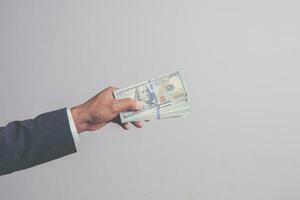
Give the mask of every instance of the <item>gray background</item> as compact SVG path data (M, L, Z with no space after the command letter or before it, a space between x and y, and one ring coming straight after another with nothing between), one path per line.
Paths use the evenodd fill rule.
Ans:
M16 120L31 118L41 113L81 103L109 85L124 87L169 72L180 70L187 83L194 114L186 118L150 122L142 129L131 128L127 133L115 125L110 125L97 132L82 135L78 153L31 169L0 177L0 198L4 200L78 199L121 199L140 200L167 199L180 200L259 199L300 199L300 114L299 65L300 41L299 14L300 4L296 1L271 1L263 0L239 1L227 0L186 1L170 0L128 1L122 0L92 1L47 1L33 0L22 1L0 0L0 77L1 125Z

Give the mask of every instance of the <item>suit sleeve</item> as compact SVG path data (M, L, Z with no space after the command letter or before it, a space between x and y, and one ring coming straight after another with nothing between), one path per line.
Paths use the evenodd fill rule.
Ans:
M34 119L30 120L10 122L6 127L0 127L0 175L11 173L15 171L21 170L59 158L72 153L76 152L76 149L68 120L66 108L40 115Z

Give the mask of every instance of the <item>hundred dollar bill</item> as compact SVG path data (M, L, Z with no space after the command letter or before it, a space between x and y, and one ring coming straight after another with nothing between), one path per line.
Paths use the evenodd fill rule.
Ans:
M191 108L187 103L186 105L176 106L175 107L171 106L170 109L163 110L161 109L158 113L157 110L153 110L152 113L148 113L144 115L140 115L134 116L129 119L129 121L139 121L157 119L161 119L177 117L182 117L190 113L191 113Z
M178 71L177 72L165 75L155 79L151 79L147 81L122 89L115 91L114 95L116 99L131 98L139 101L142 107L140 111L131 111L119 113L122 123L130 121L139 117L144 118L147 114L152 115L160 115L159 111L163 108L171 107L177 102L181 102L187 100L187 93L184 84ZM155 112L155 114L152 113Z
M150 119L160 119L167 118L164 116L177 115L182 115L188 113L190 113L191 109L191 107L188 102L186 98L184 101L172 102L172 104L166 106L160 107L156 107L152 109L139 113L128 118L128 121L134 121Z

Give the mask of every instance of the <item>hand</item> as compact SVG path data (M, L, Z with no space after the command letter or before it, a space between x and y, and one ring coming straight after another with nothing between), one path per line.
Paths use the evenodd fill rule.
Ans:
M122 124L119 117L119 113L125 111L136 111L140 109L138 102L134 100L129 98L125 99L117 100L113 97L113 93L117 88L112 87L108 87L108 88L104 90L89 100L85 103L81 105L71 108L71 112L74 120L75 125L79 134L85 131L94 131L99 129L103 127L108 123L113 122L118 124L126 130L130 128L129 123ZM140 128L143 126L142 122L138 121L133 123L136 127Z

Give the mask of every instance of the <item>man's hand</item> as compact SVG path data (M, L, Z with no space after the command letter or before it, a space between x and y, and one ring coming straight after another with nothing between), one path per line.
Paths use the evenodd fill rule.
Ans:
M75 125L79 134L85 131L94 131L104 127L107 123L112 122L117 123L125 129L129 129L129 123L122 124L119 117L119 113L125 111L135 111L141 109L137 101L128 98L126 99L116 100L113 96L113 92L118 88L109 87L98 94L89 100L85 103L81 105L71 108L71 112L74 120ZM132 123L139 128L143 126L142 122L138 121Z

